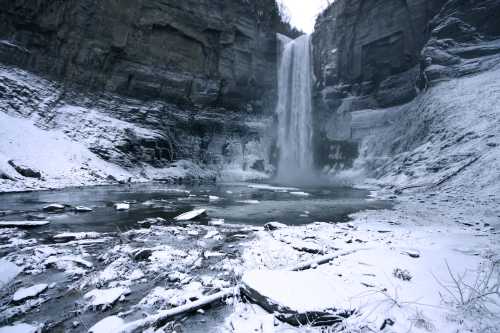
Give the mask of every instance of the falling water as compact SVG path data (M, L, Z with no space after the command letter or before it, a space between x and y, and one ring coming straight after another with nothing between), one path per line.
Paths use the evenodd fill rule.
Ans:
M312 111L311 90L312 86L310 36L304 35L295 40L291 40L283 36L279 36L282 49L278 75L278 102L276 110L278 121L278 137L279 157L277 178L281 181L299 181L311 175L313 157L312 148Z

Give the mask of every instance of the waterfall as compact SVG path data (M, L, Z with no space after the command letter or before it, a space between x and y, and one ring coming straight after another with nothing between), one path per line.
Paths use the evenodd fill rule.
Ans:
M281 55L278 72L278 100L276 111L278 122L278 142L279 154L277 180L288 182L300 180L311 175L313 162L312 141L312 102L311 97L312 85L310 35L304 35L294 40L280 35L279 39L281 46Z

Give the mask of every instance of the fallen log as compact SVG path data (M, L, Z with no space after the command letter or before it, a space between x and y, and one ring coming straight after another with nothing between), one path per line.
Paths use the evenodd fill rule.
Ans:
M330 255L327 255L301 263L295 266L289 268L288 270L293 271L301 271L313 268L320 265L326 264L338 258L350 255L362 250L369 250L369 248L365 248L367 249L357 249L339 253Z
M137 330L155 325L160 325L178 316L194 312L210 305L228 298L236 296L240 294L240 286L228 289L212 295L205 297L193 302L171 309L162 311L154 315L149 316L143 319L137 320L126 324L116 333L132 333Z

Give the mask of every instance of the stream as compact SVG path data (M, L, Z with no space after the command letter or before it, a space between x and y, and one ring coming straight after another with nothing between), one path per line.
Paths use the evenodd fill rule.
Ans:
M349 214L363 210L390 209L393 203L373 199L367 190L336 187L308 187L294 188L285 186L250 183L228 183L173 186L160 183L146 183L129 185L71 188L61 190L0 194L0 221L50 221L47 225L28 229L0 228L0 256L18 265L23 271L6 287L0 289L0 322L7 324L17 321L44 324L44 332L87 332L90 327L103 318L120 313L130 321L163 309L173 307L237 283L236 268L242 266L241 256L246 242L267 222L276 221L289 225L302 225L317 222L340 223L349 221ZM206 332L222 323L228 307L222 307L191 317L182 324L186 332ZM49 287L39 294L19 302L11 302L13 291L38 284L45 284ZM207 209L205 216L190 222L172 222L177 215L199 208ZM95 289L119 293L118 297L99 301L87 294ZM65 205L66 209L51 213L44 210L46 206L54 203ZM116 203L129 203L130 209L121 212L115 209ZM77 206L90 207L92 211L80 214L73 209Z

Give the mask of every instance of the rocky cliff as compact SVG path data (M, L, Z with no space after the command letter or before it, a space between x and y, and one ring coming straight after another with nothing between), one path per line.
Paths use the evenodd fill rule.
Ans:
M52 171L41 168L43 156L17 156L16 149L6 145L0 146L0 160L18 159L20 163L39 171L49 186L58 186L58 179L68 179L67 185L80 185L77 175L86 183L100 183L108 179L150 179L211 178L223 174L227 177L248 173L254 177L269 169L266 133L272 117L276 92L277 30L285 28L274 0L195 0L185 1L163 0L119 0L21 1L0 0L0 111L10 116L28 118L29 122L46 132L29 129L37 138L45 133L49 136L55 131L62 131L69 141L80 143L91 160L99 159L121 168L120 172L83 167L76 172L70 171L70 162ZM26 184L38 188L39 182L16 174L8 164L2 163L22 189ZM11 138L6 131L5 142L38 146L42 139ZM56 146L44 147L48 156L63 154ZM196 164L209 170L197 169Z
M474 73L490 67L495 60L477 60L483 56L498 54L498 44L494 39L498 38L499 20L499 1L437 0L365 0L346 1L338 0L319 17L313 38L316 82L315 91L316 153L318 166L326 171L349 168L357 156L360 142L374 130L389 124L393 120L369 110L384 109L410 102L421 92L434 82Z
M59 79L82 84L86 87L142 98L156 98L191 104L229 106L235 108L263 108L262 95L272 90L275 84L274 72L275 62L275 41L274 24L276 20L276 3L272 0L249 1L243 0L207 0L185 1L163 0L109 0L101 1L89 0L53 1L47 0L25 1L1 0L0 8L0 61L42 73L47 73Z

